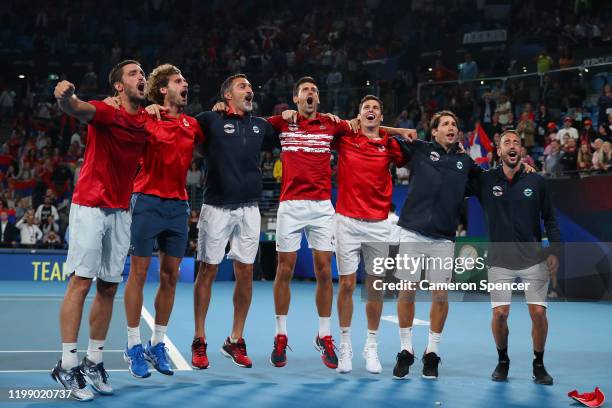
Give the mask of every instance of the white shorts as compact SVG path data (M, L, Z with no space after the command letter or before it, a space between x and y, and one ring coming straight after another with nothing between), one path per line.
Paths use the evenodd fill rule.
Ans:
M334 234L335 210L330 200L288 200L280 202L277 215L276 244L276 250L279 252L293 252L298 251L301 245L302 231L304 231L308 242L309 248L322 251L334 251Z
M416 232L400 227L399 236L399 255L402 259L409 258L408 267L405 265L396 268L395 275L398 279L416 282L420 282L421 270L426 269L425 279L433 283L447 283L451 281L453 269L454 253L454 242L444 239L438 239L426 236Z
M69 271L73 272L78 276L86 278L92 278L96 277L106 282L117 283L121 282L126 258L130 245L131 214L128 210L99 208L82 206L72 202L69 217L69 245L66 265Z
M542 262L525 269L518 270L514 270L498 267L490 267L488 271L488 279L490 283L514 283L516 278L520 278L522 282L528 285L524 292L526 303L547 307L546 297L547 297L550 278L546 262ZM492 308L511 304L512 292L509 290L505 291L493 290L490 292Z
M367 273L373 274L371 266L374 258L385 258L389 256L389 242L391 224L387 220L377 221L367 221L344 216L340 214L336 214L336 258L339 275L350 275L355 273L358 268L361 254L363 253Z
M198 225L198 244L197 259L216 266L222 262L228 241L230 242L230 251L227 258L246 264L253 264L257 254L259 243L261 223L261 216L257 204L241 206L237 208L228 208L203 204Z

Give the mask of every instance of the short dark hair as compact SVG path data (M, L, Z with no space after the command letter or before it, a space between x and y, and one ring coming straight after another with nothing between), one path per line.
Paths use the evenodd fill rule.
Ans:
M514 134L519 140L522 147L522 140L519 134L518 133L515 129L507 129L503 131L500 137L500 144L505 136L509 134Z
M114 86L115 82L121 82L123 73L124 66L131 64L135 64L141 67L141 63L138 61L129 59L120 62L113 67L109 74L109 84L112 90L116 93Z
M305 76L298 79L298 80L295 84L293 90L293 96L297 96L298 95L300 86L304 83L311 83L315 84L318 89L318 86L314 78L309 76Z
M224 95L227 92L231 89L234 80L240 78L242 78L247 79L246 75L241 73L237 73L226 78L223 82L220 88L220 97L222 101L227 102L227 101Z
M379 103L381 111L383 110L383 103L381 99L377 96L370 94L368 94L362 98L359 104L359 111L361 111L362 106L366 101L371 100L377 101Z
M447 110L441 110L443 111L436 112L433 116L430 121L430 129L437 129L439 125L441 117L445 116L449 116L453 118L457 124L458 126L459 121L457 116L451 111Z

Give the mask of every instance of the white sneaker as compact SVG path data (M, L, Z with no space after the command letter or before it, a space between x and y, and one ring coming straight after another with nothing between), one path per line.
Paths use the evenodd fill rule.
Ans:
M367 343L363 351L363 356L366 361L366 370L371 373L378 374L382 372L382 366L379 360L377 350L377 343Z
M347 343L341 343L339 348L339 352L338 365L336 369L337 373L348 373L352 371L352 359L353 355L352 348L351 344Z

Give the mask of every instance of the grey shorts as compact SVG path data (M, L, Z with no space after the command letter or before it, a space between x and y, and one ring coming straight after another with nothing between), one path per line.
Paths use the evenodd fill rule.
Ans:
M518 277L527 286L524 292L525 294L526 303L539 305L547 308L547 296L550 279L546 262L542 262L525 269L515 270L498 267L490 267L488 271L488 279L490 283L513 283ZM490 292L492 308L511 304L512 291L508 290L493 290Z
M451 282L453 270L454 254L454 243L449 240L431 238L410 230L400 228L399 235L399 256L409 261L406 265L403 261L401 267L397 268L394 274L396 278L412 282L419 282L421 279L421 272L425 269L425 279L432 283L447 283Z
M96 277L106 282L117 283L121 282L126 258L130 245L130 237L131 215L128 210L99 208L83 206L71 203L69 219L69 245L66 264L68 271L73 272L78 276L86 278L92 278Z

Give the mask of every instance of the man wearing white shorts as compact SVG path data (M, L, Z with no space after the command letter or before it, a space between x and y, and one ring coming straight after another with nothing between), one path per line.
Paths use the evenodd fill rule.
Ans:
M357 273L361 254L364 259L368 292L366 307L368 326L366 344L363 353L366 363L366 370L371 373L381 373L382 367L378 357L377 336L383 305L382 293L370 289L376 276L372 267L376 258L383 259L389 256L389 240L391 236L391 223L387 220L391 206L392 180L389 169L391 162L401 168L406 162L396 140L391 138L380 127L383 117L383 105L381 100L373 95L367 95L360 102L359 110L360 132L346 135L334 143L339 155L338 164L338 199L336 207L336 257L339 276L338 311L341 334L337 372L346 374L352 370L352 356L351 323L353 311L353 293L356 287Z
M70 240L66 267L72 273L61 308L60 320L62 341L62 358L50 374L60 384L72 391L71 396L79 400L90 400L94 396L85 386L85 378L98 393L111 394L113 390L108 381L108 377L102 361L102 352L112 313L114 298L118 284L121 280L125 261L130 245L130 231L131 217L129 212L130 196L138 161L144 150L148 134L145 125L151 119L141 105L145 102L146 83L144 73L138 61L126 60L115 66L109 76L109 84L119 98L122 108L117 109L99 101L84 102L76 97L73 84L67 81L60 81L55 88L55 96L61 109L66 113L88 124L88 134L83 166L73 195L69 218ZM77 340L84 302L94 278L97 279L97 292L92 304L89 318L90 326L89 331L90 337L87 353L79 366L77 355Z
M319 328L314 341L315 348L320 352L323 363L330 368L337 368L337 357L335 353L330 324L333 295L331 268L331 259L334 248L334 210L331 200L331 143L335 138L350 132L349 124L344 121L338 123L326 116L317 113L319 94L315 79L306 76L296 82L293 92L293 100L298 109L296 122L289 123L279 115L267 119L280 134L282 169L282 183L280 201L277 217L276 246L278 262L274 284L274 296L276 317L276 334L270 360L275 367L286 366L287 328L286 322L290 301L290 284L297 258L297 252L301 245L303 231L313 253L315 274L317 281L316 302L319 318Z
M520 164L521 138L513 131L508 130L502 134L498 154L502 161L502 166L494 170L482 174L471 184L471 188L478 197L483 207L491 241L488 259L489 269L488 274L489 284L511 284L519 277L525 286L525 296L532 322L532 332L534 359L533 364L533 379L536 384L553 385L553 379L545 369L543 359L548 329L548 323L546 315L547 305L546 301L550 277L555 275L558 269L558 246L561 238L551 197L545 180L538 174L527 174L522 171ZM498 353L498 363L492 375L492 381L507 381L510 362L507 352L509 331L507 321L510 309L512 290L502 286L500 290L491 291L491 303L493 311L492 329ZM546 249L542 248L542 221L551 246Z
M252 116L254 90L244 74L236 74L227 78L221 86L220 95L228 108L227 112L219 113L210 111L201 113L196 117L206 137L204 147L208 162L208 170L204 200L198 225L198 260L202 262L194 285L194 303L195 333L192 345L192 365L199 369L209 368L205 330L205 322L211 297L212 285L225 254L225 248L229 241L231 249L227 257L233 260L235 279L234 306L232 330L221 348L221 353L232 360L239 367L252 368L252 361L248 356L243 333L252 296L253 265L258 249L261 219L257 202L261 198L262 183L259 163L262 145L276 139L276 133L265 119Z

